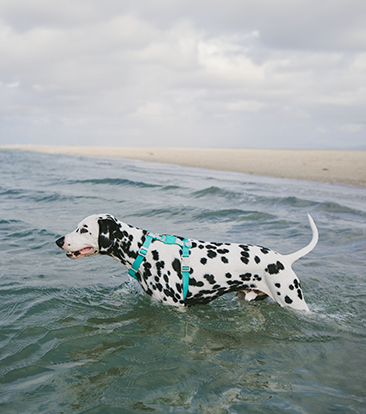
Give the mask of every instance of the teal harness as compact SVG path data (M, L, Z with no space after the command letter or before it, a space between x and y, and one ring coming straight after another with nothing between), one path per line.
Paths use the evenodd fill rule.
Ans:
M182 247L182 275L183 297L184 301L188 293L189 277L189 272L190 268L189 263L189 248L191 247L191 243L186 239L181 240L177 239L177 237L169 235L153 235L150 233L148 233L145 240L143 245L140 250L137 257L134 262L131 268L128 272L128 274L136 279L136 273L145 257L147 253L152 240L157 240L165 244L170 245L178 245Z

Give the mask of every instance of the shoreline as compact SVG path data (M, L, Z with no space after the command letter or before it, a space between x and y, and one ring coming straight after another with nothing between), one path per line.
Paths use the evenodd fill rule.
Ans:
M0 145L1 149L15 149L49 153L122 158L153 162L166 163L215 170L252 174L266 176L352 185L366 187L366 150L327 150L281 149L209 148L120 147L70 146L45 145Z

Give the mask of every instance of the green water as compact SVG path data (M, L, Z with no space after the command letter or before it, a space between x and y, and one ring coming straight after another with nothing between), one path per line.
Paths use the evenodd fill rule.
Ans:
M366 189L263 178L136 162L3 151L0 155L0 238L0 413L366 413L366 327L365 253L366 249ZM108 211L132 224L158 232L168 232L206 240L237 241L262 244L284 253L294 251L308 243L311 235L306 216L307 211L314 217L320 232L320 242L311 254L297 262L294 268L300 279L311 314L281 308L270 300L254 303L237 302L234 294L226 295L207 305L182 310L156 303L136 290L122 265L107 256L70 261L53 243L59 236L74 229L75 225L89 214Z

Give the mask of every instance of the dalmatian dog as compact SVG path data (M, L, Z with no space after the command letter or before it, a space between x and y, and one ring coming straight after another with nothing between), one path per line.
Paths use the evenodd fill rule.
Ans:
M318 233L315 223L309 214L308 217L312 231L312 240L307 246L292 254L282 255L265 247L247 244L207 242L176 237L176 243L167 244L162 241L162 236L153 237L143 257L140 256L149 232L135 227L120 221L110 214L91 215L83 220L74 231L57 240L56 244L66 252L67 257L73 259L100 254L116 258L130 271L139 255L141 262L134 275L144 291L153 298L170 305L179 306L190 306L198 304L205 304L228 292L237 292L239 297L243 297L248 301L264 299L268 296L281 306L301 310L308 311L299 280L291 267L294 262L307 254L317 245ZM184 277L182 252L183 241L189 241L188 269L185 296L183 292L183 281Z

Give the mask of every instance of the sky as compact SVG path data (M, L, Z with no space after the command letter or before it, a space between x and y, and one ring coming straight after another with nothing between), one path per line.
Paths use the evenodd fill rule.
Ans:
M0 0L0 144L207 147L366 149L366 0L70 0Z

